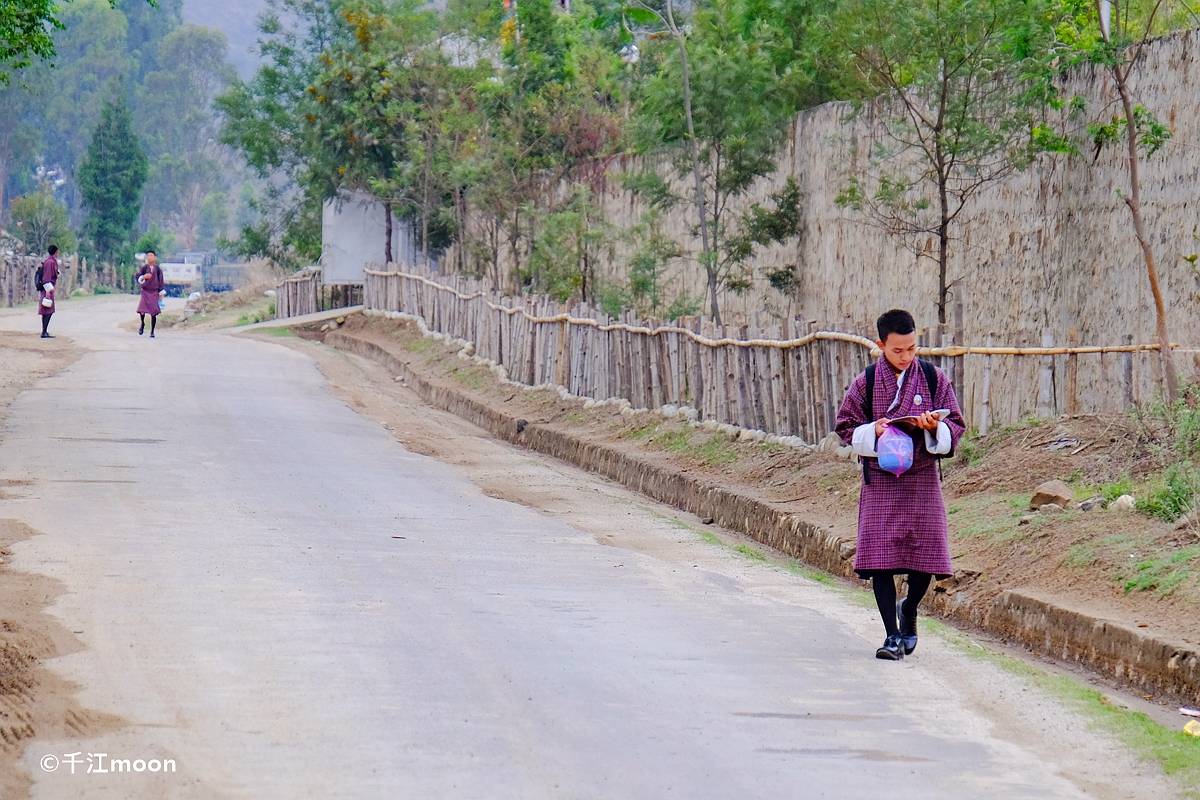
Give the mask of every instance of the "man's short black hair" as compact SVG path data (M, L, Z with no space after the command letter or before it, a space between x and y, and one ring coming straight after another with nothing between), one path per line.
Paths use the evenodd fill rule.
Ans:
M50 245L48 249L48 255L53 256L57 254L59 248L55 245Z
M148 249L144 255L148 255L152 254L157 255L156 251L152 249Z
M880 341L886 342L889 335L893 333L903 335L914 333L915 329L915 322L913 317L908 311L900 309L892 309L880 316L877 321L877 329Z

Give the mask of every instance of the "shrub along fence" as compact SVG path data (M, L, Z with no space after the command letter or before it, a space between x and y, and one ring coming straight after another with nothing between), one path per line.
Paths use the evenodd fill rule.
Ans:
M366 269L363 301L366 310L419 316L429 329L472 344L476 355L505 367L509 379L526 384L560 386L577 396L600 400L620 397L639 409L673 405L695 408L699 418L816 442L832 429L842 395L851 380L878 355L873 341L857 334L819 329L815 322L784 320L770 329L759 326L720 330L705 318L682 319L671 325L645 325L628 311L618 321L582 303L569 309L545 298L509 298L472 279L424 274L414 268ZM1120 376L1117 390L1125 407L1133 405L1134 367L1138 360L1157 359L1157 345L1126 343L1109 346L1055 346L1050 332L1043 334L1043 347L959 346L944 327L922 331L920 354L942 367L955 385L969 422L984 432L993 425L1009 424L1031 414L1043 417L1110 410L1113 386L1102 398L1080 388L1080 369L1094 369L1093 359ZM964 385L964 359L983 359L981 386ZM1016 396L1025 402L992 402ZM1021 368L1013 369L1010 361L1022 361Z

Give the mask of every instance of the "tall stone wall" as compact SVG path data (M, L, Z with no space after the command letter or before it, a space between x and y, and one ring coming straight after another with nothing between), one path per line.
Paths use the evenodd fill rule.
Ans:
M1094 157L1043 156L1031 167L982 192L969 207L952 251L953 306L961 304L961 318L951 316L950 327L960 344L1039 345L1048 330L1056 344L1116 344L1154 340L1154 314L1145 271L1123 198L1128 186L1123 148L1109 147ZM797 243L758 254L754 263L754 287L741 295L726 293L722 307L750 322L788 314L861 333L880 311L897 306L909 307L925 325L936 322L937 274L935 262L918 256L856 212L838 207L834 198L884 134L879 106L856 111L846 103L832 103L801 113L794 121L776 173L760 183L747 199L761 200L792 176L804 191L803 232ZM1142 162L1142 198L1171 320L1172 340L1200 348L1200 269L1184 258L1200 251L1200 32L1190 31L1164 38L1149 45L1133 80L1137 99L1171 128L1172 138L1160 152ZM1037 409L1039 357L993 358L991 399L996 419L1016 419ZM1128 367L1118 355L1078 357L1080 412L1114 410L1125 406L1120 372ZM611 164L602 194L606 217L620 229L630 229L644 217L645 204L621 188L619 173L645 167L635 159L618 159ZM1115 92L1107 72L1088 67L1070 76L1068 90L1085 98L1092 116L1113 108ZM1158 387L1158 360L1150 354L1133 357L1135 400L1149 399ZM799 265L800 293L790 303L768 284L764 272L782 262ZM692 209L683 203L665 217L664 232L697 252ZM697 265L681 264L669 282L668 293L703 296L705 275ZM964 393L982 392L984 357L964 360ZM1200 377L1200 355L1185 352L1176 357L1184 375ZM1067 358L1056 359L1053 392L1061 394L1066 378ZM612 278L622 275L625 262L620 252L605 268Z

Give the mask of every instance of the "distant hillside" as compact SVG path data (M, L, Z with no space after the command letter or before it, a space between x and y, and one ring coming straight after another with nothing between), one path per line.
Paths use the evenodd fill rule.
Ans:
M254 70L258 62L256 47L258 17L266 7L266 0L185 0L183 13L186 21L221 30L226 34L230 44L230 59L243 77L248 77Z

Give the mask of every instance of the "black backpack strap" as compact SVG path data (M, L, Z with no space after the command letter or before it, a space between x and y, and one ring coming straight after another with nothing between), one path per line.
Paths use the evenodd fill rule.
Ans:
M865 417L868 422L875 420L873 402L874 388L876 369L876 364L870 364L865 371L865 386L864 411ZM869 474L866 460L862 458L863 475L864 483L869 483Z
M933 364L922 359L920 363L930 393L929 400L931 407L935 404L939 388L939 377L936 369Z
M876 364L870 364L865 371L865 396L863 409L866 418L869 422L875 419L873 408L873 399Z

